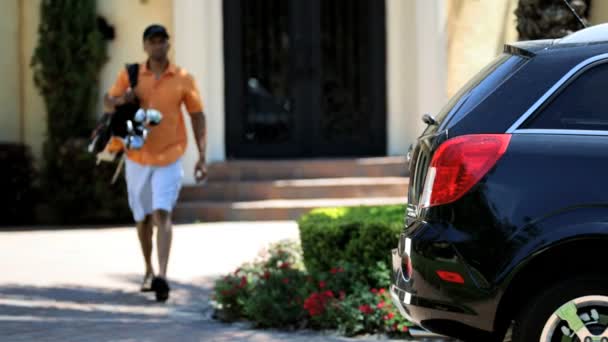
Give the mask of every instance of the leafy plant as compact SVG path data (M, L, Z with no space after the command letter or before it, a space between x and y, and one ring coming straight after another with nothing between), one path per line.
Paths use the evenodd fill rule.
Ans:
M96 167L94 157L86 152L87 139L94 123L94 108L98 95L98 85L100 70L106 60L106 42L97 27L96 0L43 0L40 4L41 18L38 30L38 42L31 63L34 73L34 81L44 100L47 112L46 138L43 150L44 163L41 174L41 185L48 208L46 219L56 223L87 223L124 222L130 220L126 198L126 190L124 184L109 186L115 167L107 165Z
M301 267L301 251L297 244L290 242L279 242L262 253L257 260L243 265L229 275L217 281L213 295L217 318L226 321L245 319L253 322L255 326L263 328L271 327L293 329L305 328L320 329L336 329L344 335L351 336L367 333L381 333L400 338L409 338L409 327L411 323L401 316L393 305L385 287L377 289L368 284L368 278L359 265L342 262L337 262L327 270L310 272ZM387 284L390 274L383 262L378 262L377 268L371 276L379 283Z
M309 271L317 272L329 270L334 265L341 262L345 262L357 266L371 286L386 286L387 277L376 278L379 264L389 265L390 250L395 247L403 227L404 215L405 210L403 206L380 206L378 207L362 207L317 209L302 217L298 221L305 265Z

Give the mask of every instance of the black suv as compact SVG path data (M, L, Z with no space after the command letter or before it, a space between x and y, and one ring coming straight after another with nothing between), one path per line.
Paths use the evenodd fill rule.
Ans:
M409 153L410 181L405 228L392 255L393 279L391 294L401 313L427 330L467 341L551 342L556 341L608 341L608 23L580 31L560 40L528 41L505 46L504 52L460 90L435 117L425 115L426 128Z

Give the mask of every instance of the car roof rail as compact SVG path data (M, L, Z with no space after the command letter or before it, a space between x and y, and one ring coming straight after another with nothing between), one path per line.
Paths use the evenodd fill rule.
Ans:
M608 24L599 24L573 33L557 41L557 45L568 44L593 43L599 42L608 41Z

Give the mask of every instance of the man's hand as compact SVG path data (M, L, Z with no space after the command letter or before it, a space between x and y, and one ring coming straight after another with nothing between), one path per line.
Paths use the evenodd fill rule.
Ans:
M119 97L115 100L115 104L118 105L123 105L127 103L133 102L135 99L135 93L130 87L123 96Z
M130 102L134 101L136 97L135 93L130 87L124 95L115 97L110 96L107 94L105 94L104 99L105 111L110 112L114 112L116 106L120 106Z
M207 179L207 174L206 159L203 155L198 161L195 166L195 171L194 169L195 174L195 178L197 183L201 182Z

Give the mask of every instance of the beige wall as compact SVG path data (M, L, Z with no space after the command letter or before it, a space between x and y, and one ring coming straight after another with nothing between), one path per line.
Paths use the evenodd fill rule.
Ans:
M174 42L177 63L188 70L194 77L201 93L205 107L208 132L207 143L207 162L213 162L225 160L225 118L224 73L222 0L174 0L175 36ZM198 152L190 125L190 120L186 119L188 139L188 147L184 157L185 184L194 184L193 170L198 157Z
M517 40L517 36L515 28L515 17L514 13L518 0L473 1L469 0L450 0L447 2L448 8L448 94L450 97L479 70L496 56L501 53L505 42L511 42Z
M5 46L0 56L0 78L3 80L0 83L0 142L18 142L22 141L21 122L19 67L20 63L19 56L19 15L18 0L4 0L0 2L0 41L4 42Z
M410 144L414 142L424 128L421 118L424 113L436 113L446 100L446 52L447 42L445 0L413 0L409 1L395 0L386 0L387 29L387 98L388 104L387 117L387 154L392 155L405 155Z
M19 27L21 31L21 55L23 67L20 73L22 91L19 95L18 87L12 88L8 86L11 82L4 82L0 88L0 97L2 105L0 123L0 133L4 136L5 132L20 132L6 127L13 127L18 120L8 119L9 109L5 109L5 102L7 108L16 108L9 111L19 112L18 103L22 103L21 113L24 124L24 142L30 146L37 159L41 157L42 145L45 139L46 121L46 112L44 104L34 84L32 70L28 67L30 59L37 44L38 37L37 32L39 21L40 0L1 0L2 17L1 26L2 41L6 41L4 35L11 35L4 27L11 28L11 23L16 26L19 10L12 10L21 2L21 14ZM165 25L171 34L173 30L173 0L97 0L98 10L115 29L116 33L116 39L109 43L108 50L109 60L102 70L100 86L101 90L97 110L101 114L102 107L101 102L102 94L113 82L117 73L127 62L142 61L145 57L142 47L141 35L145 27L151 23L159 23ZM3 58L0 68L4 76L6 70ZM8 58L17 59L9 51ZM8 77L19 78L19 72L16 77L10 73ZM18 68L8 70L14 73ZM3 52L4 58L7 54Z
M596 0L592 2L591 8L590 19L591 23L595 25L595 24L608 23L608 1L602 0Z
M40 0L20 0L22 3L21 24L22 40L22 55L24 66L22 69L22 87L23 91L21 95L23 104L22 111L24 123L24 142L30 146L35 157L39 160L42 154L42 145L44 141L46 132L46 112L43 100L33 82L33 73L31 68L29 68L29 63L37 44L38 36L37 31L40 18Z
M102 104L103 94L113 83L120 69L127 63L145 60L146 56L143 50L142 33L146 26L153 23L158 23L165 26L173 38L174 29L173 20L173 0L97 0L98 11L115 29L115 39L109 43L108 49L109 61L102 69L100 86L101 90L97 109L100 114L103 109ZM170 59L173 59L175 49L171 49Z

